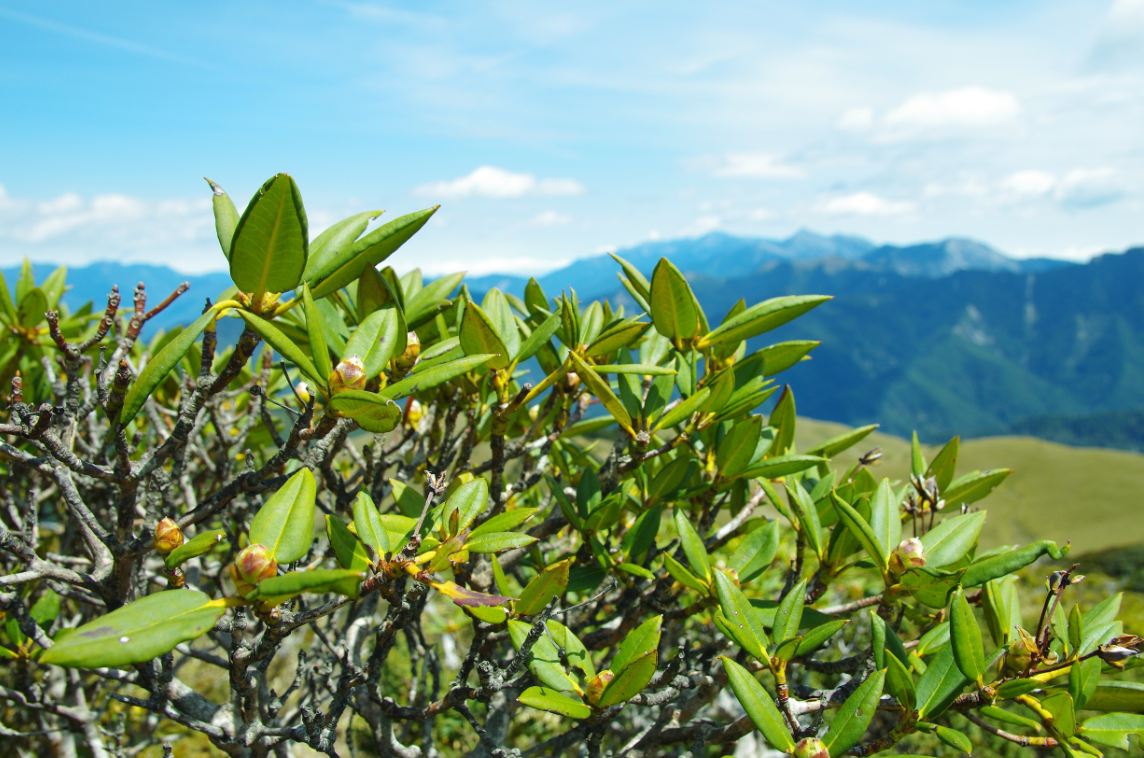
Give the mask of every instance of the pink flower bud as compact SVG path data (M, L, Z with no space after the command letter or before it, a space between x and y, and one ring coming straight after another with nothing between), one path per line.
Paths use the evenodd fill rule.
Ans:
M250 545L242 550L236 558L232 568L232 576L240 593L245 594L262 581L277 575L277 562L266 546L257 543Z
M801 740L797 743L792 753L793 758L830 758L830 755L825 745L821 739L814 737L809 737Z
M155 529L153 540L153 546L161 555L166 555L184 543L184 536L180 528L173 519L165 517L158 522Z
M339 362L330 378L330 385L333 393L343 389L363 389L367 380L364 364L359 356L351 356Z

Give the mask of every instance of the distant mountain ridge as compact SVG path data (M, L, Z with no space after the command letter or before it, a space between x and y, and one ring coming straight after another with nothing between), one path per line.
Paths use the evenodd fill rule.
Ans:
M929 441L954 433L976 436L1020 431L1074 443L1144 449L1144 247L1101 256L1083 264L1051 259L1015 260L980 242L959 238L903 246L877 245L861 238L800 232L780 241L713 233L693 239L648 242L619 253L648 275L660 257L668 257L688 276L712 323L717 323L740 296L751 302L791 292L833 294L836 299L763 339L821 339L810 360L789 371L801 414L855 425L876 421L888 432L905 435L915 428ZM201 311L205 297L215 297L230 284L226 273L186 276L161 266L126 265L107 262L71 270L69 303L103 302L111 283L118 283L127 300L136 281L145 281L153 303L186 279L192 288L164 314L160 327L189 321ZM607 255L581 259L538 278L550 296L573 287L583 297L603 297L632 306L617 280L618 266ZM512 275L485 275L465 280L476 297L494 286L520 295L528 279ZM51 267L37 266L40 276Z

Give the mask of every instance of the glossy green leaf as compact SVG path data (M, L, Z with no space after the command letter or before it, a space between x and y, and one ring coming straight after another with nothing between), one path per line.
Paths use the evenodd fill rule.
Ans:
M706 593L708 588L704 581L697 577L689 570L670 555L671 554L663 554L664 567L672 577L686 587L701 593Z
M959 589L953 592L950 609L950 628L953 653L956 664L967 679L977 681L981 678L985 670L985 652L980 628L963 590Z
M722 613L726 621L728 631L735 642L753 657L760 661L769 663L770 656L767 651L767 639L748 599L722 569L714 572L714 585Z
M969 737L964 733L946 726L936 725L934 732L937 737L945 744L965 754L973 754L973 744Z
M470 302L466 304L459 331L460 344L467 355L489 355L493 356L488 362L489 366L495 369L505 369L512 361L507 347L499 335L489 316L475 303Z
M590 707L579 700L557 690L539 686L533 686L524 690L519 697L519 702L528 706L578 720L588 719L592 712Z
M711 393L710 388L702 388L689 397L682 399L672 406L668 407L665 411L652 425L653 431L670 428L689 419L695 413L703 409Z
M181 330L178 335L161 348L145 365L137 378L127 390L119 417L120 424L127 424L139 413L147 398L181 360L205 329L213 322L215 315L214 310L209 310L196 320Z
M769 377L776 375L792 367L806 358L815 349L822 343L818 341L804 340L795 340L776 343L762 348L756 353L762 361L763 369L763 375ZM723 345L724 350L735 344L731 342Z
M206 179L212 191L212 207L215 224L216 234L223 253L230 260L232 240L239 220L239 215L232 200L223 188L208 178Z
M829 459L852 447L879 428L877 423L859 427L831 438L811 449L806 453Z
M941 649L927 665L926 669L917 683L917 700L919 717L936 717L950 705L968 681L955 662L952 646L946 646Z
M280 564L290 563L303 557L309 550L312 541L315 514L316 484L314 477L308 468L301 468L295 473L263 504L250 523L249 536L251 543L265 545Z
M470 533L470 538L477 537L489 533L511 531L529 519L538 512L538 508L513 508L488 519L483 522Z
M706 580L711 578L711 572L709 559L703 540L691 522L689 515L677 507L674 512L674 522L684 554L693 573L700 578Z
M343 253L364 233L370 222L377 218L383 213L379 210L369 210L352 215L337 222L325 229L311 242L306 266L302 277L308 282L312 281L316 273L330 267L332 261L339 253Z
M603 378L575 352L570 352L568 356L573 368L588 389L599 401L625 431L634 436L631 418L621 401L617 398L607 381Z
M746 582L756 577L772 563L777 552L780 537L778 521L769 521L751 531L742 540L728 561L729 565L735 570L741 581Z
M537 542L537 538L528 535L515 532L490 532L477 536L472 536L465 542L465 549L472 553L480 554L500 552L506 550L525 547Z
M558 315L551 315L540 324L522 341L518 351L513 357L515 361L520 362L530 358L547 343L560 326L560 319Z
M782 456L791 446L794 442L797 422L797 416L794 395L789 385L785 385L768 419L768 425L776 430L768 454L771 458Z
M791 752L796 744L783 717L771 696L749 671L725 655L722 660L731 689L751 720L769 744L776 749Z
M1139 738L1144 737L1144 715L1137 713L1108 713L1089 718L1082 723L1079 733L1088 740L1109 747L1127 750L1131 748L1128 738L1133 735Z
M749 478L757 478L776 479L807 470L816 466L826 460L818 456L791 454L766 459L753 465L743 472L743 476Z
M441 523L451 524L453 511L457 513L457 533L461 532L469 528L479 515L487 509L489 502L489 491L488 482L481 477L477 477L456 487L449 495L441 509Z
M402 408L392 400L378 393L374 393L363 390L345 389L332 396L329 402L330 408L339 415L353 419L362 429L375 433L389 432L397 426L402 417Z
M192 558L200 556L213 550L220 545L225 544L225 531L221 529L214 529L201 532L170 552L165 558L165 564L168 569L176 568Z
M701 347L711 346L742 341L774 329L803 314L832 298L828 296L814 295L799 295L773 298L754 305L728 320L702 338L700 342Z
M326 533L334 552L340 568L358 571L365 571L372 563L368 550L362 541L343 524L336 516L326 515Z
M312 361L318 376L324 379L319 386L325 387L333 368L325 335L325 326L323 322L321 313L313 298L308 285L303 285L302 292L303 305Z
M1046 554L1056 560L1063 558L1069 549L1059 547L1056 542L1049 540L1042 540L1023 547L999 552L993 555L979 559L970 564L962 578L962 585L968 588L981 585L990 580L1011 574L1035 561Z
M1125 681L1102 681L1090 697L1085 707L1090 710L1109 711L1126 711L1144 713L1144 683Z
M653 649L628 663L623 670L616 673L614 679L606 686L601 695L598 704L601 709L629 700L641 691L649 684L655 673L658 659L657 651Z
M875 713L884 687L885 671L881 670L873 673L855 689L839 708L823 739L831 755L842 755L861 740Z
M650 285L649 300L653 322L657 331L669 340L684 341L696 337L706 328L705 319L699 303L682 273L666 259L661 259L654 270Z
M183 589L159 592L139 599L58 637L54 645L39 658L42 663L81 668L119 667L147 661L171 651L177 645L197 638L211 630L227 608L226 600L214 600L200 591Z
M869 523L850 505L840 498L837 494L832 492L831 496L832 502L840 520L883 572L887 570L887 562L885 557L888 553L880 543Z
M780 643L793 639L798 636L803 614L807 581L804 579L795 584L780 601L777 607L772 628L772 636L776 643Z
M312 285L314 298L322 298L356 280L366 267L375 267L400 247L422 227L436 211L439 206L405 215L386 223L330 256L328 262L307 277L307 281ZM414 318L410 315L411 324Z
M885 657L886 675L886 690L904 707L910 710L916 709L917 699L915 686L911 675L905 664L894 655L889 655Z
M1099 658L1094 657L1085 659L1073 664L1069 672L1069 691L1072 696L1077 708L1083 708L1099 687L1102 670L1102 663Z
M420 393L438 386L486 364L494 357L490 355L474 355L459 358L435 365L420 371L415 371L408 376L382 389L380 394L385 397L394 399Z
M926 477L934 477L940 491L944 491L953 480L960 446L960 438L955 436L942 448L929 464L926 473Z
M371 378L378 376L388 363L392 356L404 350L407 331L397 307L391 306L374 311L357 327L347 342L343 357L357 356L362 359L366 377Z
M961 561L976 545L986 519L985 510L945 518L920 538L923 546L926 565L933 568L938 568Z
M571 559L566 559L550 565L528 582L515 604L514 609L517 614L524 616L540 613L548 605L551 600L564 592L568 584Z
M647 619L625 636L612 659L610 668L618 674L624 671L636 660L658 650L661 634L663 616L659 614Z
M364 490L359 492L352 504L353 521L358 538L379 556L383 556L394 552L395 548L390 542L385 528L381 520L381 515L371 497Z
M995 469L982 472L976 471L968 473L954 480L943 492L943 496L949 505L956 507L978 501L986 496L1012 473L1012 469Z
M245 209L234 230L229 257L231 278L239 289L257 296L269 292L283 292L294 289L300 283L306 263L308 248L307 222L300 193L293 179L285 174L277 174L263 185Z
M901 512L893 488L888 479L883 479L879 484L870 501L871 507L870 526L883 550L883 559L888 561L890 553L901 543Z
M267 344L288 361L296 366L311 382L320 387L325 387L329 374L321 375L310 358L295 342L272 323L248 311L239 309L238 313L249 325Z

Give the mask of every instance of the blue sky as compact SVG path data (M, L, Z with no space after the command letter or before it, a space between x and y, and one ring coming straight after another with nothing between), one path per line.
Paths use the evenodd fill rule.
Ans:
M432 271L540 271L605 249L716 230L779 237L803 227L898 242L962 235L985 240L1012 254L1080 257L1144 241L1144 0L1107 2L747 3L611 2L607 3L139 2L0 2L0 265L22 258L78 264L95 258L163 262L192 272L221 268L203 174L225 186L241 205L265 178L280 170L297 177L315 230L360 209L385 208L390 216L440 202L443 209L396 260Z

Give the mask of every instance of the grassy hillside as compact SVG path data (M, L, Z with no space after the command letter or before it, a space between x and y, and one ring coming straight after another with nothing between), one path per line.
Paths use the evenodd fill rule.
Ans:
M1043 537L1073 544L1073 556L1144 543L1144 520L1139 512L1140 493L1144 491L1144 454L1097 448L1077 448L1028 437L994 437L963 441L958 471L1005 467L1015 470L1008 480L981 504L990 513L982 543L988 546L1016 543ZM853 450L839 457L848 464L868 448L879 446L885 455L874 471L893 478L904 478L909 466L909 441L877 432ZM846 429L843 425L799 418L798 441L801 450Z

